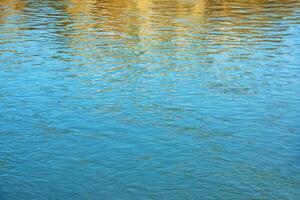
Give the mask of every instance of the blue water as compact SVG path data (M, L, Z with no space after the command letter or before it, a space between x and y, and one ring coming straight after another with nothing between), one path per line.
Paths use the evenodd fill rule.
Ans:
M203 0L84 0L0 0L0 200L129 199L251 199L294 200L300 197L300 0L254 0L250 1L234 0L207 1Z

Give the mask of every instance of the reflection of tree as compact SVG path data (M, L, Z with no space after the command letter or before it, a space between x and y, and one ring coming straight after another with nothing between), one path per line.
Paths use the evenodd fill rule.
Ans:
M101 1L97 0L87 0L83 1L77 0L70 0L71 4L67 9L67 11L73 19L77 20L76 27L81 30L83 35L87 32L94 31L114 32L117 39L122 35L131 36L139 41L144 40L149 36L153 36L156 40L164 42L170 41L177 37L189 35L192 31L206 31L205 28L212 25L216 25L216 30L236 32L241 35L248 34L257 33L255 27L268 27L273 26L272 22L291 14L293 9L290 7L284 8L273 2L265 0L256 0L246 1L236 0L232 1L226 0L217 1L199 0L171 1L165 0L161 1L147 0L105 0ZM287 5L293 2L292 0L283 0L283 5ZM257 17L253 19L248 19L254 16ZM222 40L221 36L218 40Z
M244 32L251 31L250 29L238 28L253 23L258 26L267 26L272 24L266 22L275 20L281 16L285 16L293 9L280 8L272 9L272 5L277 6L276 2L272 2L267 0L252 0L248 1L234 0L222 0L218 1L198 0L176 0L172 1L166 0L159 1L149 0L71 0L63 3L68 6L60 8L68 12L71 18L77 21L76 28L89 31L92 27L108 32L112 31L117 33L143 37L155 33L159 30L166 29L165 32L170 31L170 34L163 34L163 38L158 37L158 39L169 40L174 36L174 31L177 34L186 34L197 26L206 25L205 19L210 18L224 18L224 21L218 21L226 27L231 26L237 31ZM10 8L10 11L0 12L0 18L2 19L4 15L23 10L26 5L26 0L1 0L0 5L3 9L7 10L4 6ZM242 19L265 12L254 20L244 20ZM281 3L287 5L295 1L289 0L282 0ZM48 4L53 7L56 3L51 3L43 0L43 4ZM227 23L226 18L230 18L235 23Z
M1 8L2 6L2 10L6 10L3 7L6 7L6 9L10 9L9 13L10 12L16 12L21 11L25 8L26 4L26 1L24 0L1 0L0 2L0 6Z
M162 48L165 43L170 46L171 43L178 46L189 46L197 40L205 40L204 36L210 41L216 44L223 44L231 40L239 41L246 35L260 39L264 39L264 32L266 32L268 27L272 27L279 20L293 12L293 6L283 7L294 2L293 0L282 0L280 6L275 2L264 0L252 0L248 1L234 0L222 0L218 1L200 0L164 0L160 1L148 0L72 0L67 1L60 0L56 1L47 1L39 2L38 5L51 7L56 10L60 10L61 15L68 15L68 18L61 18L65 31L62 31L62 35L74 40L73 42L99 42L104 36L108 39L122 40L129 49L134 52L141 53L150 47L152 43L156 43ZM34 6L34 10L39 8L32 4L33 1L26 4L26 0L1 0L0 7L6 11L0 13L0 23L5 15L11 15L16 12L22 12L26 6ZM191 38L180 42L180 38ZM222 31L222 35L214 34Z
M151 43L168 43L173 41L181 35L185 35L196 26L200 26L204 18L205 4L204 0L194 1L164 1L142 0L112 0L110 1L106 0L102 1L90 0L83 1L75 0L70 0L71 4L66 10L70 15L76 29L68 31L68 36L72 38L78 38L74 41L83 41L88 42L92 40L99 43L104 34L109 41L111 37L117 40L122 40L127 48L134 54L141 54L151 47ZM176 45L184 45L182 42Z
M162 66L168 66L170 71L177 71L195 68L195 74L199 71L196 67L224 66L224 63L229 63L236 58L247 60L250 56L250 49L261 41L266 46L274 46L267 43L280 43L284 35L279 33L289 27L277 25L284 18L291 15L297 7L294 0L283 0L279 3L267 0L252 0L248 1L236 0L222 0L216 1L202 0L87 0L28 1L22 0L1 0L0 5L0 23L7 23L2 21L7 16L20 12L25 16L30 16L29 12L35 11L43 16L43 27L48 30L51 35L55 29L55 36L53 40L64 50L68 53L72 52L70 59L74 60L76 55L79 61L82 57L83 62L82 66L93 64L99 66L109 64L110 70L121 71L127 69L121 64L138 65L142 68L147 66L147 70L158 70ZM211 69L212 74L219 77L209 79L211 80L224 78L222 82L230 76L222 75L225 70ZM51 8L46 11L52 10L51 15L43 14L43 10L38 7ZM100 70L96 73L103 73L103 69L93 67L89 70ZM237 66L225 66L229 69L237 69ZM138 71L132 71L128 74L141 73ZM277 36L269 36L273 31ZM39 21L42 17L32 19ZM35 27L31 24L28 28ZM27 5L30 9L25 9Z
M97 20L99 27L106 27L115 31L125 33L131 35L146 35L150 32L151 24L157 26L163 27L172 25L173 26L179 25L171 19L178 16L190 16L190 11L199 16L204 14L203 13L204 0L194 2L184 3L177 1L173 3L166 1L140 0L127 0L121 1L117 0L107 1L102 1L88 0L84 1L74 0L69 0L73 3L67 10L72 16L79 17L89 17ZM87 24L85 28L94 27L92 24ZM137 30L139 34L135 33Z
M293 0L282 0L280 6L276 2L265 0L252 0L248 1L234 0L222 0L218 1L200 0L164 0L160 1L148 0L72 0L67 1L59 0L57 1L47 1L39 2L38 4L49 6L56 10L60 10L62 15L68 15L68 18L61 18L66 33L61 32L62 35L71 39L72 45L79 43L90 43L93 48L92 43L99 43L105 36L108 41L117 40L124 42L125 46L133 52L139 54L151 47L152 43L156 43L160 48L164 48L164 43L168 46L174 45L179 46L192 46L194 42L206 40L218 45L234 40L237 41L242 40L247 35L259 39L264 39L264 35L268 27L272 27L279 20L293 12L293 6L285 6L293 3ZM33 6L32 2L28 3L24 0L1 0L0 7L6 11L0 13L0 21L6 15L11 15L16 12L21 12L27 6ZM186 37L185 41L179 40ZM35 5L33 9L39 9ZM215 33L222 32L222 35Z
M24 8L25 8L27 3L26 0L1 0L0 3L0 24L4 23L4 21L3 21L5 17L10 15L15 14L22 12Z
M240 48L245 48L256 44L255 42L268 39L266 32L273 27L275 27L277 21L293 13L293 6L284 6L295 2L291 0L283 0L281 4L265 0L253 0L249 1L233 0L222 0L218 1L200 0L178 0L173 1L165 0L161 1L147 0L88 0L84 1L74 0L70 0L71 4L66 10L73 22L76 29L69 29L67 36L71 38L71 46L81 50L90 49L93 54L85 53L85 56L89 55L89 59L94 58L99 58L98 54L107 57L117 55L121 55L136 62L143 58L144 54L163 51L175 59L178 52L178 58L185 59L179 50L190 52L187 59L192 59L191 56L195 56L193 60L200 56L207 56L207 63L218 62L223 62L224 60L217 61L213 55L221 53L230 59L230 55L232 51ZM122 52L115 52L121 47L113 48L115 43L122 44L122 48ZM163 58L163 55L156 54L156 57L167 60L173 60ZM280 41L280 35L279 34L274 42ZM240 57L246 60L249 55L244 55ZM125 56L123 52L127 52Z

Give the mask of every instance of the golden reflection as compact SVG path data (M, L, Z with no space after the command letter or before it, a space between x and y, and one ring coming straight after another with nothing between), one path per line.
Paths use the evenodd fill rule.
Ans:
M107 35L106 39L122 40L123 45L129 49L133 54L144 52L153 47L153 42L163 49L162 43L169 43L176 46L192 46L195 41L202 42L201 36L205 35L205 41L209 40L218 46L229 42L236 41L231 45L237 45L238 41L243 40L243 35L248 34L254 37L260 37L255 27L268 27L272 26L272 22L291 14L293 10L284 8L269 9L276 3L265 0L252 0L248 1L234 0L222 0L218 1L200 0L162 0L160 1L152 0L70 0L65 9L71 19L73 28L65 36L72 38L70 45L75 48L76 44L82 48L82 43L89 43L96 42L102 39L103 34ZM287 4L292 0L281 0ZM222 35L215 34L215 32L222 32ZM258 16L254 19L249 18L254 16ZM190 37L194 37L193 39L187 39ZM196 36L200 38L195 40ZM185 38L184 42L181 38ZM230 44L225 47L230 47ZM84 48L90 48L89 46Z
M244 22L240 20L259 12L266 11L265 6L274 4L266 0L252 0L248 1L234 0L233 1L227 0L216 1L200 0L165 0L161 1L147 0L100 0L69 0L71 5L67 8L67 12L74 18L83 21L77 25L79 29L89 29L93 27L124 34L144 36L151 34L157 30L170 27L174 30L180 29L186 33L198 26L206 23L205 21L208 17L217 18L219 17L224 18L229 17L232 19L231 23L223 22L224 26L242 26ZM275 19L273 15L265 15L256 20L262 23ZM279 13L282 12L286 15L288 11L283 9L274 11ZM289 4L291 0L282 0ZM182 32L178 30L178 35ZM268 25L267 23L261 25ZM252 23L248 21L247 23Z
M122 33L132 34L135 35L134 31L136 31L143 35L149 34L152 30L151 24L154 24L156 27L177 26L181 24L173 20L176 17L188 18L191 14L195 17L203 17L205 9L205 0L191 1L165 1L143 0L113 0L107 1L87 0L83 1L79 0L70 0L71 4L66 11L76 18L81 17L101 20L104 24L99 21L99 27L106 27ZM89 24L81 25L80 29L88 29L95 26Z
M251 0L247 1L237 0L222 0L218 1L202 0L163 0L159 1L155 0L57 0L63 2L65 6L58 6L54 9L59 9L68 14L68 22L63 24L71 24L71 32L67 31L66 36L79 39L91 33L91 39L96 39L99 32L105 32L118 39L128 36L139 38L135 42L142 43L147 41L147 37L156 37L156 40L163 42L170 41L181 36L191 35L192 31L206 31L206 28L212 24L214 19L219 19L215 22L219 30L235 32L241 34L250 34L254 31L253 27L269 27L273 25L270 22L280 19L280 16L285 17L293 12L292 8L286 9L287 8L266 9L277 3L266 0ZM22 12L26 7L32 5L26 3L26 0L0 0L0 23L3 23L4 18L17 12ZM281 5L288 4L292 2L291 0L282 0ZM243 20L257 14L258 17L253 20ZM49 6L53 6L48 1L44 1L45 4L49 3ZM223 36L218 37L222 41ZM276 13L277 17L274 17Z
M205 0L200 0L196 2L194 6L193 12L192 12L195 16L195 14L198 15L203 16L205 13Z
M70 2L70 3L67 9L67 12L74 14L72 15L80 13L90 16L89 15L93 14L94 11L93 10L94 5L98 4L97 3L97 0L83 0L85 1L79 0L69 0Z
M170 66L174 65L172 59L164 60L164 55L159 55L164 51L168 57L176 58L177 54L180 59L186 60L194 56L193 59L203 56L212 56L220 53L230 59L232 49L248 48L255 44L255 40L268 40L266 33L268 28L276 27L276 23L287 16L292 15L296 6L285 7L293 0L283 0L280 4L266 0L251 0L247 1L237 0L221 0L217 1L203 0L63 0L51 1L47 0L40 3L45 8L51 8L56 14L47 15L47 14L33 20L42 20L45 16L52 19L44 29L54 27L58 30L54 37L61 37L64 45L73 50L71 53L81 58L85 58L92 63L112 65L114 71L127 68L119 63L144 63L143 59L149 61L148 54L152 58L159 58L155 62L161 62ZM4 20L9 16L19 13L27 17L35 14L29 13L38 10L40 4L29 3L25 0L0 0L0 23L11 23ZM225 58L219 60L209 57L209 63L216 62L223 63ZM28 21L29 26L15 26L23 28L36 28ZM277 33L274 43L280 41L280 32ZM23 21L12 19L23 25ZM180 70L178 67L171 70Z
M205 18L210 17L230 17L238 20L254 14L266 11L266 7L269 7L277 3L266 0L251 0L247 1L237 0L222 0L218 1L200 0L163 0L159 1L149 0L58 0L68 6L62 7L73 19L82 20L82 23L78 24L78 28L84 30L92 27L105 28L119 32L129 34L134 33L133 26L139 34L146 35L152 32L156 28L169 26L182 28L184 27L188 30L193 24L205 23ZM0 20L5 16L24 10L26 6L26 0L0 0ZM272 12L288 14L288 9L273 9ZM281 4L290 4L292 0L282 0ZM271 19L273 15L265 15L265 19L257 19L263 21L267 18ZM48 1L44 1L46 4Z
M27 3L26 0L0 0L0 24L4 23L5 16L6 17L10 15L17 14L23 11L26 6Z
M22 0L1 0L0 3L0 7L6 7L12 10L9 12L16 12L20 11L24 9L26 4L26 1Z

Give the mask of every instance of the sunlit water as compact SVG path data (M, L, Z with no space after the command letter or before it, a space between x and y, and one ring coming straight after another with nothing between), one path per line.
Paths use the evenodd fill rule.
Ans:
M0 200L87 199L290 199L299 199L300 191L300 0L253 0L249 1L235 0L208 1L202 0L84 0L43 0L0 0Z

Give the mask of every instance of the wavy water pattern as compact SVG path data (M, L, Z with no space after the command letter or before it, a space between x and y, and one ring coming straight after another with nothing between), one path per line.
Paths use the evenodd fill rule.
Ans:
M0 0L0 200L55 199L207 199L298 199L300 195L300 105L300 0L217 0L85 0Z

